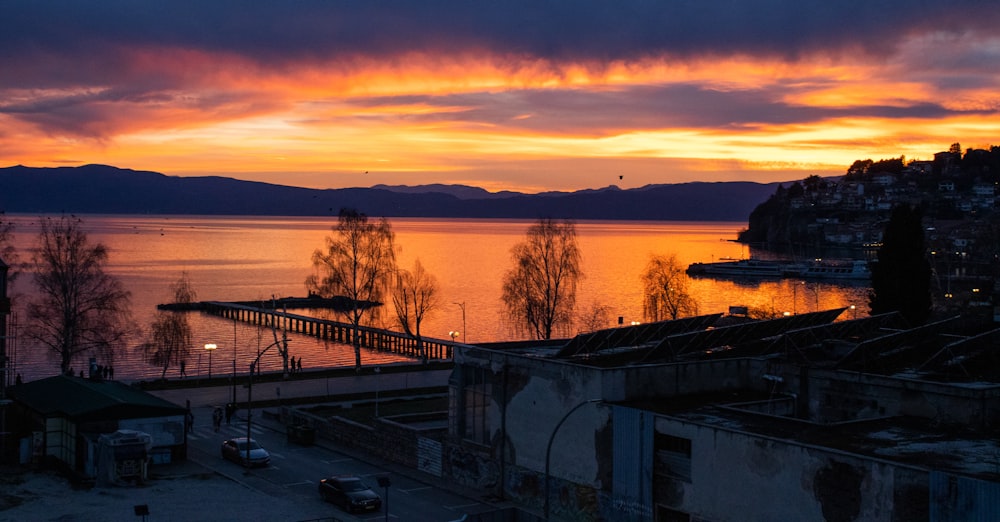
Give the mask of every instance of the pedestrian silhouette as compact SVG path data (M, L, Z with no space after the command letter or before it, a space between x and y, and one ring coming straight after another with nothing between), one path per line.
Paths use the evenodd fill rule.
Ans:
M215 433L220 431L223 414L222 410L220 408L216 407L213 412L213 423Z
M296 368L296 361L294 356L293 355L290 359L290 368L291 372L294 372Z
M186 366L185 361L181 361L180 363L179 372L182 377L186 377Z
M301 356L298 360L298 370L301 371L302 369L302 360Z

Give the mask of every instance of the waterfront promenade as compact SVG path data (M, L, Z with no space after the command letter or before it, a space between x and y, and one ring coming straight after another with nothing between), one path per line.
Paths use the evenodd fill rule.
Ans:
M399 363L377 367L364 367L360 373L352 369L307 371L294 374L287 379L282 379L280 373L270 373L254 378L252 385L252 397L254 406L279 404L283 401L300 402L307 399L311 402L321 402L355 395L370 396L377 394L396 395L405 394L407 390L418 390L446 386L451 372L451 363L424 365L417 363ZM193 379L186 382L172 382L170 387L150 387L147 392L184 407L189 400L191 407L221 406L233 400L234 393L237 407L244 407L249 389L245 377L234 383L225 379L210 381Z

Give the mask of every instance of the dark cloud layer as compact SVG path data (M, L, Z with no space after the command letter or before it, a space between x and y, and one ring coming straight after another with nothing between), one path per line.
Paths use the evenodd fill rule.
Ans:
M584 0L542 1L533 0L480 2L433 0L411 1L300 1L292 2L163 0L159 1L105 0L93 2L39 0L0 3L0 59L6 61L57 56L100 61L124 49L146 46L226 52L246 56L266 64L309 58L323 60L360 56L383 57L407 51L422 51L435 54L479 50L493 54L590 63L640 59L647 56L693 56L741 53L760 55L793 56L804 53L858 51L876 55L891 51L905 35L931 30L996 32L1000 13L992 0L957 0L942 2L926 0L846 1L814 0L688 0L670 1L626 0L613 2ZM0 71L0 81L9 82L11 78Z
M838 108L810 107L791 104L780 100L790 89L719 91L692 85L638 86L611 91L569 90L523 90L500 95L481 93L434 96L378 97L353 101L367 107L410 105L435 106L443 109L460 107L464 110L398 116L409 121L463 123L471 130L488 123L494 133L499 130L592 137L610 136L625 132L672 128L734 130L763 126L801 124L844 117L869 118L942 118L970 112L948 109L938 104L918 103L902 106L867 105Z

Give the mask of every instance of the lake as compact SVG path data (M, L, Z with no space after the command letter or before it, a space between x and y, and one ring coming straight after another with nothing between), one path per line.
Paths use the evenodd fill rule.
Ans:
M186 270L199 300L234 301L306 296L305 279L312 273L311 254L323 247L337 218L81 215L89 241L104 243L110 250L108 271L119 278L132 293L132 310L139 325L148 328L159 304L171 301L170 287ZM394 218L389 221L396 236L399 266L411 269L416 259L438 280L441 305L423 324L423 335L447 340L450 331L462 332L458 339L471 343L520 339L503 322L500 296L503 274L511 267L510 248L523 238L532 221L504 220ZM683 265L756 255L734 240L745 222L664 222L586 221L576 223L585 277L578 288L577 311L581 316L599 305L608 309L608 327L643 320L641 273L652 254L675 254ZM691 278L689 286L701 313L726 312L730 306L746 306L781 313L796 313L856 305L858 315L867 309L867 285L805 282L797 280L743 281ZM259 350L273 342L273 333L192 312L195 347L216 343L211 362L205 350L195 348L186 368L188 376L215 374L244 373ZM352 348L293 335L289 354L302 359L305 367L353 365ZM17 372L28 380L57 373L59 365L25 344L25 339L15 339L12 350ZM39 230L38 216L7 215L15 225L15 243L23 261L28 261ZM118 380L158 378L159 369L145 365L135 353L125 351L113 362ZM31 275L25 272L13 287L15 322L24 322L18 306L32 293ZM363 364L385 364L401 359L395 355L364 351ZM263 370L279 369L280 360L275 352L261 358ZM172 368L166 376L176 377L177 369Z

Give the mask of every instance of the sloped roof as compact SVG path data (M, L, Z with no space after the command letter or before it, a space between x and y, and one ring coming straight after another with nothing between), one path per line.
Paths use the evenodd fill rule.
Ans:
M59 375L18 385L9 389L10 398L32 411L45 416L65 416L71 418L85 417L90 420L122 419L184 414L185 408L117 381L87 379L74 376Z

